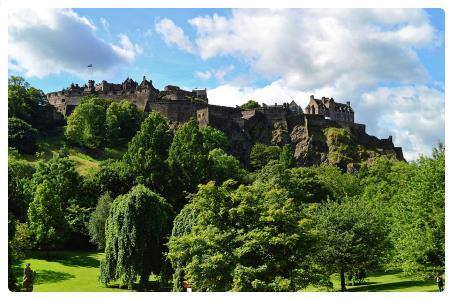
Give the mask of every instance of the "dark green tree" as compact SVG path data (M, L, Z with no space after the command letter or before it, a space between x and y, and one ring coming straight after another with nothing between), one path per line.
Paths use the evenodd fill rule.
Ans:
M259 170L272 160L278 160L281 152L280 147L276 146L269 146L264 144L258 143L256 143L252 148L251 152L250 153L250 164L254 170Z
M37 137L37 130L35 129L29 124L21 119L17 118L8 118L8 145L9 147L17 149L19 153L26 154L35 154L37 150L37 145L36 141Z
M206 126L206 127L200 129L201 132L203 137L203 143L204 149L208 152L209 152L214 149L219 148L224 150L228 150L229 146L229 142L228 138L225 134L225 133L217 129L210 126Z
M97 206L90 216L88 226L89 234L91 238L91 242L97 245L98 249L103 250L105 247L105 229L106 219L108 218L110 209L113 199L108 191L101 196L98 200Z
M167 120L160 114L156 112L151 112L142 124L140 129L130 142L127 151L122 159L130 168L135 177L140 177L139 180L150 188L162 194L166 191L168 176L168 167L167 163L168 151L171 140L168 130Z
M12 76L8 79L8 118L20 118L34 127L40 129L45 129L56 124L53 117L54 108L48 103L46 95L42 91L30 86L22 77Z
M293 151L292 152L292 148L290 144L285 144L282 149L279 157L280 163L286 167L286 168L290 168L294 167L296 163Z
M239 161L233 156L226 153L220 148L217 148L210 151L208 155L208 161L210 176L209 174L209 179L216 181L218 184L223 182L229 179L233 179L237 181L242 181L245 175L246 175L246 171L242 168Z
M207 178L207 166L208 158L207 153L203 145L204 141L196 120L192 119L176 131L171 145L169 149L168 163L171 170L172 178L172 187L176 193L174 196L177 201L182 199L183 195L183 191L191 193L196 192L198 184L204 182ZM177 209L182 206L185 202L180 202L175 205Z
M385 209L382 204L373 202L364 201L359 198L353 199L345 199L340 202L334 201L330 201L320 205L317 209L312 209L311 222L312 220L312 230L317 237L318 241L314 252L315 256L314 259L324 273L330 275L333 273L339 273L341 291L346 291L346 286L345 275L350 272L355 273L362 270L366 271L375 269L381 263L385 261L386 255L389 248L388 235L388 228L386 221Z
M120 280L130 288L139 277L139 288L144 289L151 273L159 273L162 263L164 247L167 237L170 232L170 224L173 218L172 208L162 197L142 185L137 185L130 192L115 199L111 207L105 230L106 243L105 250L105 257L100 266L100 281L106 285L113 280Z
M9 156L8 163L8 209L17 220L24 223L27 219L27 214L28 206L33 196L31 181L35 169L31 163L14 158L13 156Z

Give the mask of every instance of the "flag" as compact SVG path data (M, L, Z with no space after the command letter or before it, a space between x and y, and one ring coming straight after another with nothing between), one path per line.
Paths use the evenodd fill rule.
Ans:
M90 64L86 67L92 67L92 64Z

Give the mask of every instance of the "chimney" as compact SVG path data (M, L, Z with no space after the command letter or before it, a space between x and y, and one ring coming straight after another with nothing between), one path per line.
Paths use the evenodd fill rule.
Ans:
M347 101L346 103L350 108L350 101Z
M310 100L314 100L314 95L310 95Z

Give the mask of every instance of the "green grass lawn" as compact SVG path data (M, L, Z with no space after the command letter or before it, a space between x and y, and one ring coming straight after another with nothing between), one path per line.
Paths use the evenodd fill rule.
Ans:
M31 263L31 268L37 274L33 292L111 292L128 291L128 290L119 288L117 284L109 288L104 287L98 280L100 260L104 254L93 252L78 252L73 251L69 252L50 252L48 259L43 252L30 254L30 256L14 266L14 270L20 283L22 280L22 270L27 262Z
M362 285L351 286L351 285L346 286L348 292L437 292L437 286L434 279L424 281L411 277L403 275L403 273L399 271L387 271L385 272L372 273L367 277ZM340 291L340 281L338 275L333 275L331 280L333 284L333 289L328 291ZM321 289L311 286L304 290L306 291L313 292L322 291L326 291L325 289Z
M13 267L19 282L22 281L22 270L26 262L31 263L31 268L38 273L37 275L34 287L34 291L41 292L110 292L127 291L129 290L119 288L118 283L109 288L104 287L98 280L100 260L104 254L95 252L75 251L60 251L49 253L48 257L42 252L33 253ZM399 272L391 271L389 272L381 272L369 275L364 284L357 286L347 286L349 292L354 292L430 292L438 291L434 280L422 281L410 277L404 276ZM327 291L339 291L339 279L337 275L331 278L335 289ZM327 290L313 287L309 287L304 291L314 292Z

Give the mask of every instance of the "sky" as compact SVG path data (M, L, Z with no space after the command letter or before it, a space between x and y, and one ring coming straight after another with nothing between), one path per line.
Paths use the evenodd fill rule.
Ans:
M9 11L8 46L8 74L22 76L33 86L47 92L60 90L74 83L83 84L89 79L119 83L130 77L139 82L146 76L159 90L170 84L187 89L207 88L209 103L228 106L240 105L251 99L270 104L295 101L304 108L313 94L317 98L332 97L340 103L350 101L355 113L355 122L366 124L367 132L380 138L392 135L395 145L403 147L405 158L411 161L422 155L429 155L438 141L444 141L444 11L440 9L17 9Z

